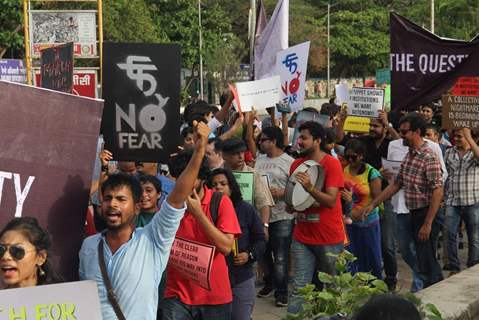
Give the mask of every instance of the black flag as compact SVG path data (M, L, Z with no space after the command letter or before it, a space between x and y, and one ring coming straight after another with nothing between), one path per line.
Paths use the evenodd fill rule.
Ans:
M469 42L465 41L442 38L422 28L396 13L390 13L390 22L391 52L390 56L391 72L391 100L392 108L406 109L411 110L439 98L451 88L459 77L466 76L479 76L479 36Z

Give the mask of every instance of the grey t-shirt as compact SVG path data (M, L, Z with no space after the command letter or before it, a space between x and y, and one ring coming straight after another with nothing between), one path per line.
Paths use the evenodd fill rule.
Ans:
M270 158L264 154L259 155L256 161L255 168L260 175L267 175L270 183L270 187L285 189L288 180L290 168L294 160L294 159L285 153L283 153L280 157ZM275 202L275 206L271 209L270 223L283 220L289 220L293 218L293 215L286 212L285 207L284 197L280 198L274 198Z

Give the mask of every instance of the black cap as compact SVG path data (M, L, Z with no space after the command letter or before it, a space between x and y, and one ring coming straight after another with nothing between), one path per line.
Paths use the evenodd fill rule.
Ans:
M231 138L224 141L222 147L223 154L224 153L233 153L246 151L247 149L245 142L242 139L234 137L236 138Z

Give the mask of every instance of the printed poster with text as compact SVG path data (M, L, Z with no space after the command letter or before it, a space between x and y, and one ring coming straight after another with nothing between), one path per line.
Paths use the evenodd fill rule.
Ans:
M215 254L215 246L201 243L178 237L176 237L172 245L169 258L168 265L173 267L185 277L207 290L211 290L211 283L210 279L212 266Z
M281 77L281 84L282 102L290 106L292 112L296 112L304 108L306 73L307 75L307 66L309 54L310 43L309 41L278 52L276 60L276 73Z
M104 58L103 96L105 103L102 124L102 130L105 141L105 148L111 151L115 160L150 162L166 162L171 154L177 151L177 147L180 143L180 49L179 45L111 43L104 43Z

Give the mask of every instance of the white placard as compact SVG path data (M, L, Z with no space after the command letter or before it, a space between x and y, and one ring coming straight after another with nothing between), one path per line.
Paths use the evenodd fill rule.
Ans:
M392 176L392 180L394 180L397 176L399 173L401 167L402 161L393 161L382 158L382 167L390 172Z
M348 111L348 115L363 117L374 118L379 117L378 111L383 109L384 101L384 89L368 88L363 88L355 87L351 89L349 96Z
M97 286L94 281L81 281L75 282L47 285L13 289L0 290L0 319L78 319L101 320L102 318Z
M344 103L348 104L349 102L349 92L348 85L345 83L335 84L336 102L335 100L336 104L341 106Z
M240 105L241 112L251 111L253 107L258 110L273 107L281 100L280 91L280 76L274 76L260 80L236 83L236 88Z
M276 57L276 73L281 77L281 91L283 103L288 104L292 112L295 112L303 109L305 96L305 85L308 59L309 55L310 41L294 46L279 52Z

